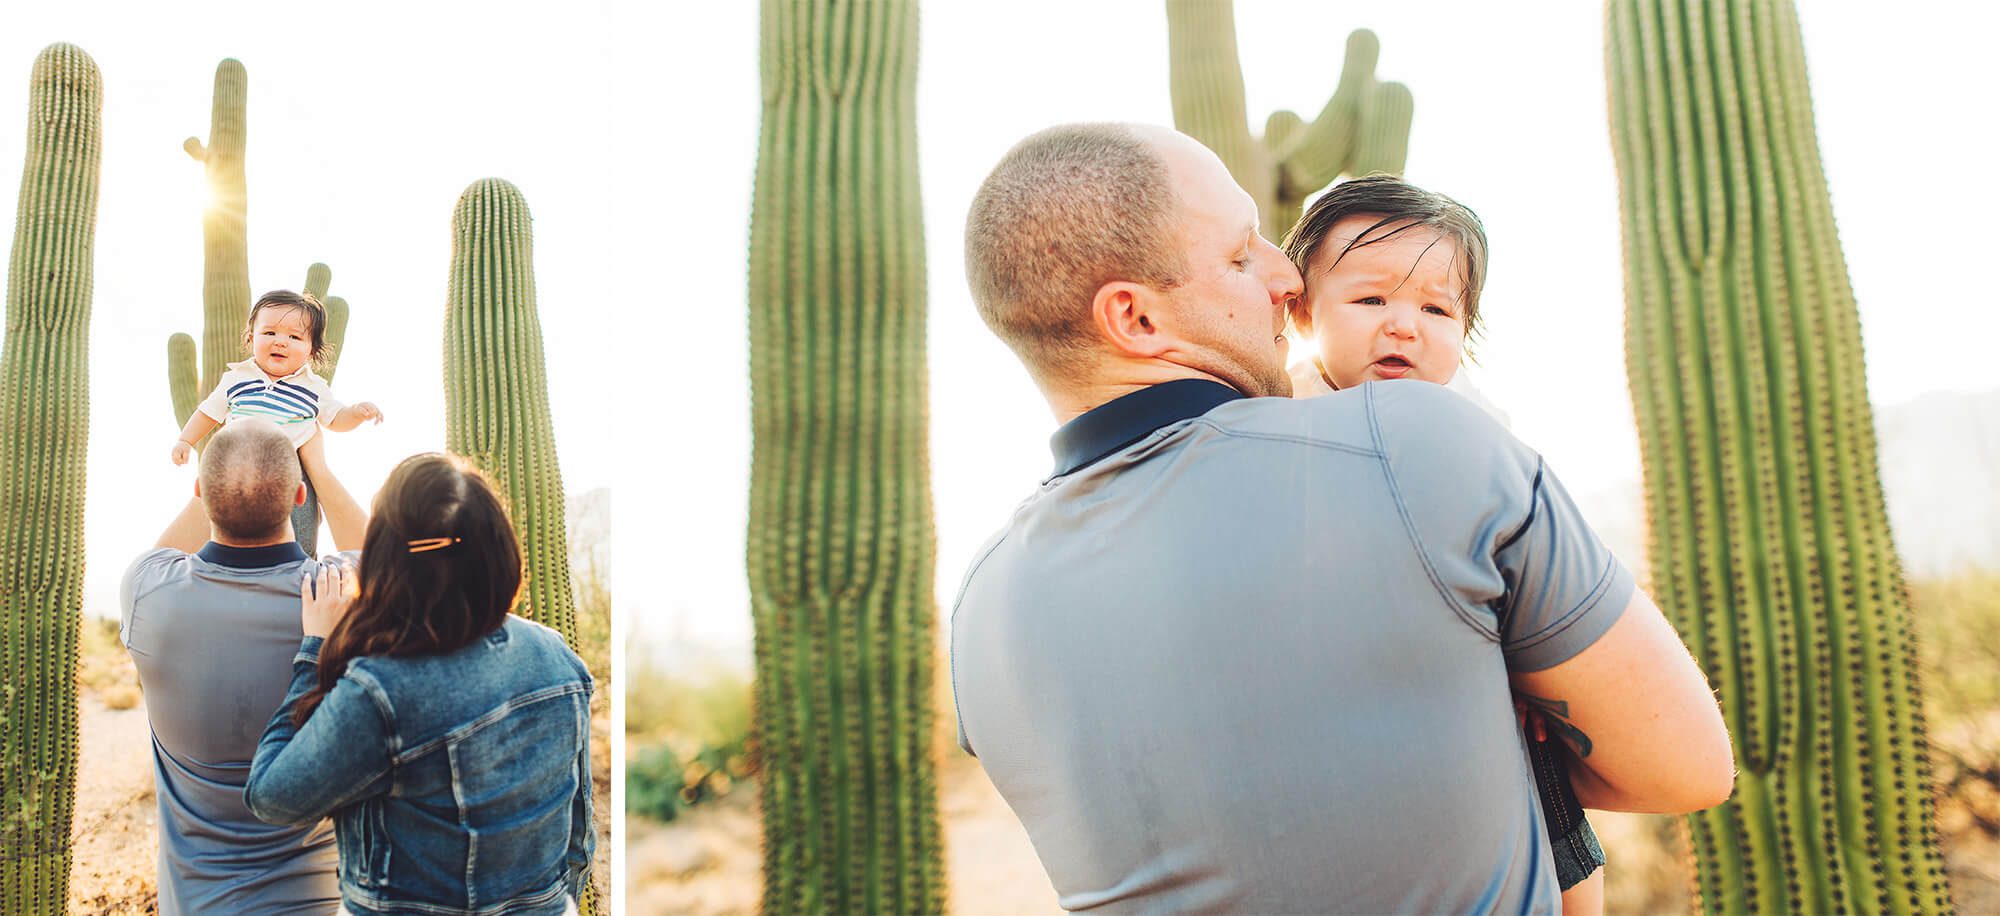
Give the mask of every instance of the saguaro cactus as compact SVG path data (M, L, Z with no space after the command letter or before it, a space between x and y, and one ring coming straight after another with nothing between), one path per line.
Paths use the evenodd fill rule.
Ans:
M753 205L749 283L753 444L747 563L755 628L756 734L761 756L765 862L764 909L770 912L938 912L944 895L931 732L934 637L933 536L927 457L926 298L915 122L917 7L913 0L764 0L761 9L762 113Z
M545 363L534 281L531 218L523 195L511 184L495 177L474 182L459 198L452 220L454 244L445 324L444 373L447 450L465 456L493 477L504 493L528 566L521 607L515 613L560 631L567 642L576 643L575 610L568 565L565 500L548 403Z
M189 335L176 333L169 340L169 378L177 424L185 424L200 401L217 384L226 365L242 353L241 335L250 307L247 242L247 187L245 177L247 74L242 64L233 58L223 60L216 69L208 145L191 136L183 144L190 156L204 164L211 197L203 216L204 260L203 304L204 310L199 377L195 376L195 343Z
M1626 276L1628 369L1643 446L1654 591L1710 675L1735 743L1739 776L1731 802L1690 818L1702 906L1713 912L1935 912L1950 907L1933 822L1926 744L1907 600L1880 490L1857 311L1837 237L1817 143L1794 4L1737 0L1692 6L1655 0L1612 0L1608 11L1607 60L1612 137L1620 178Z
M1239 184L1258 201L1262 233L1280 239L1298 219L1305 199L1343 174L1361 175L1377 171L1401 174L1406 160L1413 102L1409 89L1398 82L1378 82L1373 74L1381 45L1370 30L1356 30L1348 38L1343 66L1334 94L1311 123L1287 109L1270 114L1261 137L1251 135L1236 39L1233 6L1231 0L1167 0L1171 99L1175 126L1216 152Z
M447 449L472 461L494 479L505 497L526 564L522 595L514 613L557 630L570 645L577 645L575 606L570 575L565 499L548 402L544 355L534 281L531 217L523 196L510 182L489 177L471 184L458 200L452 219L453 249L444 334L444 378ZM588 880L581 912L598 912Z
M0 912L60 914L65 907L71 858L70 833L78 750L75 676L84 567L85 460L88 429L88 344L100 154L102 93L99 69L87 53L69 44L53 44L38 54L31 76L27 142L8 277L4 344L0 344Z

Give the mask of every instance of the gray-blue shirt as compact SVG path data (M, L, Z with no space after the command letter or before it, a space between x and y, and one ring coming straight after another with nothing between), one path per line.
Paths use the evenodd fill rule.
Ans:
M962 738L1026 828L1065 908L1141 912L1555 912L1561 905L1542 815L1509 695L1508 672L1548 668L1581 652L1612 626L1634 592L1633 579L1591 532L1542 460L1460 395L1421 381L1380 382L1310 400L1245 399L1215 382L1185 380L1147 388L1079 416L1055 435L1058 468L974 561L953 614L953 678Z
M330 914L340 905L334 833L326 820L302 827L271 826L250 815L242 791L259 739L290 686L292 661L302 640L299 588L304 573L316 566L295 543L238 549L210 542L194 555L166 547L142 555L127 572L121 589L121 638L139 672L152 731L160 828L159 905L160 914Z

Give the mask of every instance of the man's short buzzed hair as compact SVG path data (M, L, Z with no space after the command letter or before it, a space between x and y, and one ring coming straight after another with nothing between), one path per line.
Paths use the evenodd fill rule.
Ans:
M199 474L203 504L214 528L234 540L255 541L279 536L289 518L302 476L296 450L274 424L251 420L242 420L226 425L211 436L202 453Z
M973 299L988 327L1015 351L1036 379L1073 379L1083 375L1100 340L1090 321L1091 300L1104 284L1124 279L1167 291L1184 283L1187 265L1173 229L1179 201L1169 179L1167 164L1153 144L1130 124L1086 123L1055 126L1027 137L1009 151L981 185L968 212L965 239L966 272Z

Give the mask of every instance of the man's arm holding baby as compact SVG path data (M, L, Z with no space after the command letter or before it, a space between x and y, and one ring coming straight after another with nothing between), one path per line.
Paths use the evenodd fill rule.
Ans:
M1727 799L1733 787L1734 767L1729 737L1708 682L1676 633L1644 590L1634 589L1616 623L1580 653L1547 669L1511 674L1513 688L1546 719L1550 738L1561 738L1575 757L1569 775L1580 802L1587 808L1658 813L1681 813L1709 808Z

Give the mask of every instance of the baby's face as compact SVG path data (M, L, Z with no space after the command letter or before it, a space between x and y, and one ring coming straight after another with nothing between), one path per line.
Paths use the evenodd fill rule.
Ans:
M1313 341L1327 374L1338 388L1349 388L1371 380L1415 378L1443 385L1453 379L1463 355L1465 332L1461 301L1462 281L1458 246L1451 238L1427 227L1412 227L1390 239L1358 246L1341 255L1348 242L1380 220L1376 215L1354 215L1336 222L1305 270L1305 294L1292 311L1295 325Z
M308 363L311 357L311 335L305 312L301 309L276 306L259 310L253 323L251 338L252 356L259 368L271 376L280 377L290 375Z

